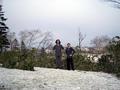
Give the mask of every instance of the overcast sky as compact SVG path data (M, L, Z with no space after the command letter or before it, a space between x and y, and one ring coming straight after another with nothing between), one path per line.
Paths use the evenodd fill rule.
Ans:
M84 34L86 34L86 37L84 42L83 45L87 46L90 44L90 40L94 38L95 36L106 35L112 37L116 35L120 35L120 9L117 9L112 7L106 3L99 0L3 0L5 15L8 19L7 22L8 27L9 25L10 30L15 32L18 33L22 30L29 30L38 29L43 31L50 31L53 33L54 37L54 39L58 39L57 38L61 39L62 43L65 44L68 42L72 43L73 45L77 45L78 37L78 28L80 28L80 31Z

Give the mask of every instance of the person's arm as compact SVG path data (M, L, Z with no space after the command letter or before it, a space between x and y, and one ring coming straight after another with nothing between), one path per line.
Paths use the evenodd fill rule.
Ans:
M64 48L61 44L61 48L64 49Z
M72 47L72 55L74 55L75 51Z
M56 44L53 48L54 51L56 46Z
M65 52L67 55L67 49L66 47Z

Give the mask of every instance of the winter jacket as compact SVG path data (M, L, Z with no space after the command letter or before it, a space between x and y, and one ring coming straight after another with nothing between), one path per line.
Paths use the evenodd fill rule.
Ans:
M55 49L55 55L57 56L61 56L62 54L62 49L63 49L65 48L61 45L57 46L59 45L55 45L53 48L54 51Z
M67 57L72 57L75 52L75 51L72 47L68 48L68 46L65 51L66 51Z

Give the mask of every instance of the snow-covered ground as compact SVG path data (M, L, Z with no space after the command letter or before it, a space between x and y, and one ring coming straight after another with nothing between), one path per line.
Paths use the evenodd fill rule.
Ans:
M37 71L25 71L21 70L13 69L0 68L0 90L5 90L1 88L6 88L6 90L115 90L120 90L120 80L119 80L115 77L112 75L100 72L95 72L77 71L71 71L55 69L40 68L36 67L35 70Z

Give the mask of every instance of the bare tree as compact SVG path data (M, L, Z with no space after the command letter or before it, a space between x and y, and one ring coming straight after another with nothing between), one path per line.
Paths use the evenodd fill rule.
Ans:
M13 50L14 39L15 40L16 39L15 32L8 32L8 35L7 35L10 45L10 49Z
M49 47L50 46L51 46L53 38L52 39L52 35L51 32L47 32L43 33L39 30L33 30L29 31L22 31L20 32L20 36L21 42L22 40L25 44L27 48L29 48L36 47L37 49L41 48L45 48L45 49Z
M40 32L37 30L33 30L29 31L25 30L26 31L21 31L19 35L20 35L20 38L21 42L25 42L23 43L25 44L27 48L31 48L34 43L35 45L35 40L38 38L36 36L40 35Z
M52 33L50 32L45 32L43 35L43 37L41 41L39 43L38 48L41 47L45 49L50 48L52 45L53 40Z
M20 47L19 48L19 43L17 39L14 39L13 44L13 49L19 49Z
M80 29L78 33L79 38L78 42L79 40L79 49L81 52L82 43L86 36L87 35L83 35L80 31Z
M92 43L93 47L95 47L97 52L99 53L102 49L108 45L111 39L107 36L106 35L104 36L97 36L92 40L91 41L91 45Z

